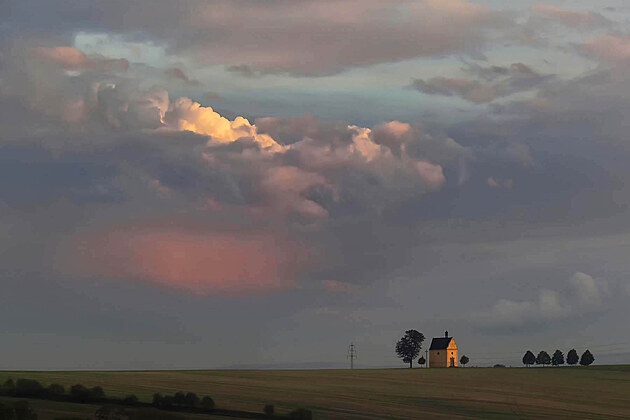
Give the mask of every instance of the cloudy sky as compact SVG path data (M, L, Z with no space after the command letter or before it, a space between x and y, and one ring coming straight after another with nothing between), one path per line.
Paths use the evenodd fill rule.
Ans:
M356 343L361 366L405 366L393 355L394 343L406 329L415 328L431 338L449 330L473 365L518 364L525 350L590 349L598 362L630 361L630 211L630 5L625 1L377 0L0 0L0 320L0 368L206 368L236 366L345 366L347 344Z

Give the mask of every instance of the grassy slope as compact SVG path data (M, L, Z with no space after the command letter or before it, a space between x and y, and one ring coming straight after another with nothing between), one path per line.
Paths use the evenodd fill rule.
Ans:
M313 408L317 418L416 418L421 417L442 418L630 418L630 366L593 366L588 368L535 368L423 369L272 371L176 371L154 372L0 372L0 382L8 377L37 379L46 384L56 382L66 385L81 383L88 386L101 385L109 396L124 395L132 393L148 401L154 392L171 393L179 390L195 392L200 395L211 395L220 407L260 412L265 404L272 403L280 413L296 407Z

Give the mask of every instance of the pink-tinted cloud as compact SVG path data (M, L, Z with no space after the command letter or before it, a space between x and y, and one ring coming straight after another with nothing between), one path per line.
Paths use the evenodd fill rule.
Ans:
M111 59L98 56L94 57L90 57L81 51L73 47L63 46L55 47L38 47L33 49L34 55L41 59L53 62L66 69L98 69L102 71L127 70L129 66L128 60L124 59Z
M79 50L73 47L66 47L60 46L58 47L38 47L33 50L36 56L56 63L67 68L77 68L84 67L88 61L87 56Z
M80 235L72 242L68 252L62 256L60 267L78 275L102 278L131 279L146 281L166 288L179 289L201 295L228 294L268 293L294 288L296 272L305 264L305 247L270 233L254 233L196 232L192 230L169 227L132 227L126 226Z
M613 63L626 63L630 62L630 37L617 35L602 35L597 37L593 38L582 44L581 49L585 54L601 60Z
M327 182L324 177L318 174L304 171L296 167L287 166L270 168L262 182L262 188L264 192L270 196L269 201L272 206L279 209L284 213L295 213L309 217L318 218L324 218L328 216L327 210L315 202L302 196L305 192L315 187L333 188Z
M425 161L419 161L415 163L415 165L417 170L423 180L431 187L435 189L438 189L442 187L446 181L444 176L442 167Z

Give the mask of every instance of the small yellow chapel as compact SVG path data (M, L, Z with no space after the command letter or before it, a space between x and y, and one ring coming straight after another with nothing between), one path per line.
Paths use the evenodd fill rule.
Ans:
M438 367L458 367L458 349L453 337L448 337L448 331L446 331L444 337L437 337L432 339L431 345L429 351L429 368Z

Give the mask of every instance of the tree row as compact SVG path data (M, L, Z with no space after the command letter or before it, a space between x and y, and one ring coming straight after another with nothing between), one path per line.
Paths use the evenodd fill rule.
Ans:
M535 364L544 366L547 365L559 366L565 364L565 357L562 351L556 350L551 357L547 352L543 350L536 356L529 349L523 357L522 362L528 367ZM579 364L583 366L589 366L595 361L594 357L588 349L579 358L576 350L572 349L567 353L566 362L569 365L574 365Z

